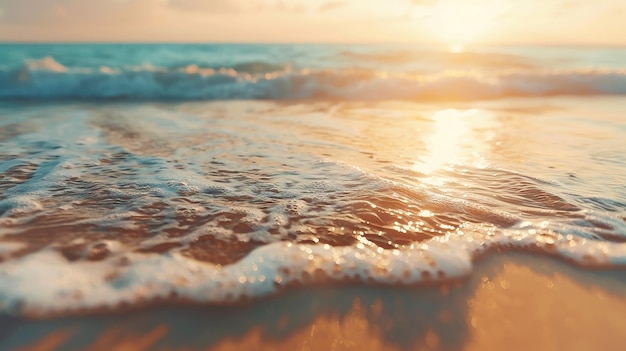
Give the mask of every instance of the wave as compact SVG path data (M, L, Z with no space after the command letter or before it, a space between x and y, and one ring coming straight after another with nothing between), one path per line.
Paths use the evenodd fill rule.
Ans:
M346 104L330 113L320 113L317 106L277 109L248 101L245 107L208 109L187 104L179 106L109 104L93 110L92 106L46 106L44 119L37 107L4 108L0 138L0 299L0 313L40 317L129 307L134 308L161 301L220 304L271 296L287 288L323 283L357 283L396 286L437 283L475 275L474 264L480 256L506 249L544 253L588 268L626 269L626 219L624 194L612 185L621 185L623 163L591 158L609 144L593 141L606 137L611 144L621 136L607 136L605 128L579 133L592 120L565 119L547 129L564 131L548 154L561 155L557 164L551 156L535 155L539 147L527 136L535 131L538 139L547 131L537 129L546 119L521 117L525 123L516 123L510 116L490 117L491 112L449 111L428 117L409 105L367 108L362 104ZM432 129L452 129L457 115L474 127L451 137L469 140L452 147L468 154L479 153L488 165L479 168L460 161L450 166L442 159L440 169L420 174L420 161L407 164L406 150L416 157L432 154L431 136L448 146L451 140ZM65 74L71 70L50 61L36 63L41 71ZM522 145L524 150L485 150L481 146L494 143L509 138L502 147ZM519 167L522 156L530 161ZM564 161L573 162L569 167L561 168ZM603 124L618 131L617 124Z
M381 100L391 99L430 100L467 100L564 95L581 95L626 94L626 70L600 69L551 70L527 69L501 70L496 72L464 70L434 72L430 73L401 73L359 68L337 69L295 69L288 65L282 66L259 62L253 62L218 68L191 65L175 68L164 68L148 65L119 68L103 66L97 69L66 67L49 57L38 60L27 60L21 67L0 69L0 100L27 99L31 100L50 99L104 100L113 99L144 100L204 100L259 99L285 100L312 99Z
M423 63L431 65L436 65L448 67L481 67L490 69L497 68L532 68L536 67L534 61L523 57L509 54L467 52L455 53L451 53L447 51L396 51L372 53L355 52L351 51L344 51L338 54L341 58L353 61L360 61L378 64L400 64Z
M464 233L434 238L421 245L399 250L386 250L361 244L347 247L285 243L274 243L260 247L235 264L226 266L214 265L192 260L175 253L146 256L135 254L127 255L126 269L119 270L107 262L70 263L52 251L46 250L6 263L1 287L3 299L0 311L34 317L82 312L91 310L119 308L130 304L140 308L143 304L165 301L217 304L230 303L248 299L256 299L277 293L287 287L325 282L352 282L381 285L411 285L455 280L465 277L471 273L475 259L494 249L503 248L557 255L573 263L588 267L624 266L626 253L622 244L594 241L567 239L550 231L516 234L507 232L500 235L486 234L480 229L466 236L473 228L464 228ZM72 281L72 287L67 286L68 279Z

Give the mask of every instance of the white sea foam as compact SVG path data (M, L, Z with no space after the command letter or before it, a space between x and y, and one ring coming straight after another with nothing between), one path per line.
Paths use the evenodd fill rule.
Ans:
M27 246L22 243L12 242L0 242L0 259L4 256L8 256L8 255L25 247L25 246Z
M592 241L533 229L505 232L466 227L462 231L415 245L407 249L384 250L376 246L360 244L349 247L334 247L327 245L307 245L287 243L269 244L255 250L236 264L222 266L199 262L182 256L176 252L160 255L127 254L125 266L114 265L110 262L93 262L69 263L57 253L47 250L5 263L0 275L1 308L5 311L30 314L67 313L98 308L114 308L123 303L136 304L153 300L188 301L199 303L223 303L266 296L277 292L286 286L309 284L322 281L349 282L389 285L406 285L435 282L461 278L471 273L474 258L492 248L514 248L549 253L588 267L617 266L626 265L626 244Z

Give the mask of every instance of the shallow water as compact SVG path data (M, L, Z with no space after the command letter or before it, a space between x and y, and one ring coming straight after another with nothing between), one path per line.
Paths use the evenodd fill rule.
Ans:
M584 266L611 267L626 265L626 117L625 97L572 97L427 104L407 101L347 102L310 100L297 102L245 101L221 102L63 102L7 102L0 104L0 306L5 312L22 313L60 312L166 298L218 303L275 293L287 285L329 280L401 285L460 278L472 273L473 260L490 250L507 248L544 252Z

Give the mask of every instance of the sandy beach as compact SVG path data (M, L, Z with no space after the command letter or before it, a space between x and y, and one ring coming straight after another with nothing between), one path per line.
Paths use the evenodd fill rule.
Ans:
M3 317L0 347L4 350L230 350L538 350L618 350L626 341L623 316L626 312L626 272L583 270L540 255L516 253L496 254L479 262L473 275L463 282L432 287L386 288L357 286L321 287L298 289L242 307L211 307L207 306L163 307L109 315L53 319L36 321Z

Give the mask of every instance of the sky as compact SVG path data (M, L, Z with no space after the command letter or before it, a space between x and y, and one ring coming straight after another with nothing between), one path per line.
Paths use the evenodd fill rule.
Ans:
M393 43L404 42L455 44L550 44L573 45L626 45L626 1L621 0L343 0L0 0L0 41L175 42L315 42Z

